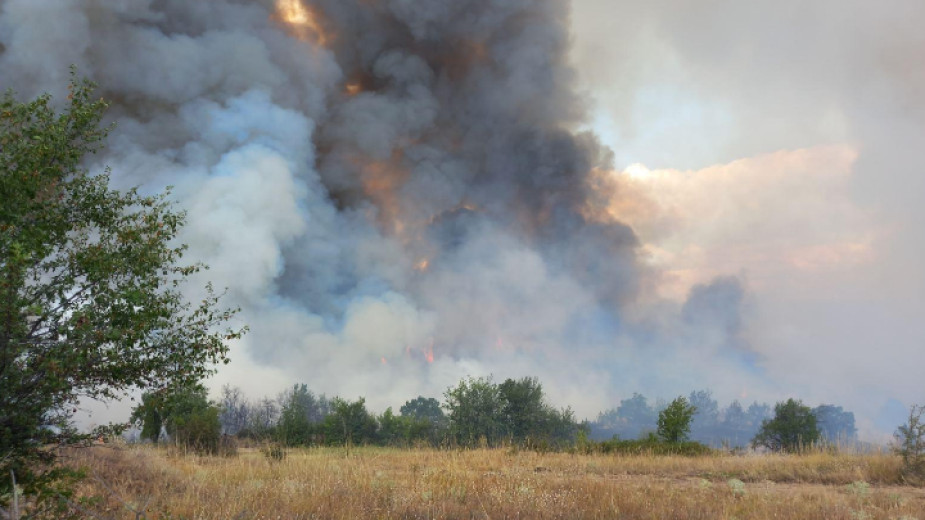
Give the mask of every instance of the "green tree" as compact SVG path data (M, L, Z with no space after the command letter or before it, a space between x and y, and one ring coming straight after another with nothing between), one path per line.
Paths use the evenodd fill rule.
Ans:
M297 385L280 396L281 408L277 431L280 442L286 445L307 445L311 443L313 435L317 432L318 426L330 412L330 404L324 395L316 396L309 390L305 384Z
M497 385L492 382L491 378L469 378L460 381L456 387L448 389L445 394L445 404L450 422L450 433L458 444L466 446L475 445L483 439L491 445L497 444L504 432L504 425L502 412L503 406L503 400Z
M696 407L690 404L685 397L681 396L672 401L668 406L659 413L657 424L657 436L666 442L675 443L679 443L687 440L690 432L693 417L696 411Z
M446 417L441 408L438 400L434 398L427 398L420 396L412 400L406 402L400 409L401 416L405 417L409 417L420 420L426 420L438 425L445 423Z
M325 419L322 425L326 443L333 445L339 445L352 444L356 445L374 443L377 439L377 433L378 425L376 419L366 410L364 397L352 402L339 398L334 398L331 403L331 412Z
M774 408L774 417L768 420L764 420L759 431L752 441L753 446L762 446L774 451L797 452L804 448L812 445L820 439L816 418L811 409L800 401L791 398L784 402L777 403Z
M67 107L56 113L47 94L27 103L17 102L11 92L0 97L0 353L0 479L0 497L9 497L11 471L27 492L38 493L54 474L42 472L55 460L55 452L41 447L51 421L67 422L78 398L115 399L134 386L144 389L191 384L209 374L214 363L227 362L227 340L240 337L244 330L225 328L236 311L219 308L219 297L210 290L195 306L187 302L181 291L185 280L203 266L180 263L185 248L174 241L186 215L173 209L166 195L144 196L133 190L119 192L108 188L108 173L92 175L80 167L85 155L97 152L108 130L99 126L106 102L94 99L92 84L73 79ZM87 439L68 428L48 439L69 445Z
M894 435L896 440L895 451L903 458L904 472L907 479L911 478L917 480L925 478L925 406L912 405L907 423L899 427Z
M817 426L819 429L822 439L830 443L848 442L857 440L857 430L855 424L855 418L853 413L845 410L840 406L822 404L813 409L813 413L817 420Z
M140 437L156 444L161 440L162 432L164 428L164 416L166 415L165 402L165 390L157 391L147 392L142 395L140 404L133 409L130 421L141 428Z
M178 388L161 390L144 394L141 402L133 411L131 420L142 427L141 437L157 443L163 429L175 444L204 453L214 453L218 451L221 434L220 408L209 401L206 388L201 383Z
M526 377L519 380L508 379L501 383L498 388L502 404L501 411L507 436L516 442L521 442L529 436L542 436L547 416L547 408L544 402L542 386L536 377Z
M447 429L448 421L437 399L421 397L408 401L400 408L400 418L404 420L403 424L406 429L406 443L425 442L435 446L440 444L444 440ZM380 427L385 430L385 425L380 417Z

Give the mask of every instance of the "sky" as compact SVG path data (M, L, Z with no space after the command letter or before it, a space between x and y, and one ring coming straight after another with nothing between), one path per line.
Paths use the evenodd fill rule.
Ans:
M539 377L552 402L590 419L637 391L662 400L709 387L721 404L801 398L809 405L832 403L855 412L862 439L885 441L913 403L925 402L919 367L925 365L925 277L921 266L925 149L923 4L916 0L711 1L407 0L202 0L7 0L0 4L0 85L28 98L47 91L63 100L70 64L98 83L101 95L112 102L106 121L116 123L105 152L87 161L91 172L111 167L113 186L153 193L174 185L173 198L189 217L181 236L192 258L212 266L186 289L194 301L207 279L228 290L224 302L242 309L239 319L251 332L231 347L232 362L207 383L215 393L224 384L237 385L254 400L304 382L315 392L365 399L377 413L420 395L439 397L463 376ZM125 419L129 402L87 406L86 423Z
M636 2L583 0L573 3L574 59L593 105L591 126L614 151L617 165L628 178L625 198L614 207L641 236L653 264L663 267L667 278L659 284L660 293L676 299L692 285L722 274L744 278L751 303L748 336L770 377L803 399L852 402L869 434L889 428L898 407L923 400L923 388L917 373L924 357L922 235L925 119L923 58L925 38L917 26L925 14L921 2L810 1L698 2L670 1Z

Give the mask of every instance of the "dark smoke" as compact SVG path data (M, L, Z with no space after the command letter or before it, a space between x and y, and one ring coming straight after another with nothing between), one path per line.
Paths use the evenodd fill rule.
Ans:
M638 304L646 276L632 229L618 222L594 217L610 195L593 182L594 173L611 169L610 154L592 135L576 131L586 118L584 102L576 93L576 73L568 64L569 4L554 0L319 0L306 4L316 16L316 27L286 25L271 1L206 0L8 0L0 6L0 86L27 98L45 90L62 95L70 63L99 83L101 94L114 102L109 116L118 124L106 153L93 168L111 165L118 186L140 185L152 191L174 184L178 203L190 211L185 237L193 254L213 267L205 276L230 290L231 303L242 306L252 332L235 350L235 369L223 376L259 394L299 381L322 393L368 396L374 406L394 405L419 394L438 396L461 376L494 373L499 377L539 376L556 400L592 415L632 389L669 396L689 390L712 373L710 385L739 394L755 373L741 375L741 358L728 355L739 311L738 282L729 279L713 289L698 290L682 311L674 303ZM271 382L256 382L256 374L276 376Z

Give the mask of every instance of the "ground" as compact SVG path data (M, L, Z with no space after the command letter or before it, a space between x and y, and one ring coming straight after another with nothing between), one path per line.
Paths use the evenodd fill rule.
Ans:
M925 519L925 489L903 483L899 458L888 454L842 455L821 452L803 456L719 455L692 458L538 453L511 449L447 451L425 449L325 448L290 450L282 461L271 460L258 449L242 449L233 457L204 457L154 447L100 446L72 452L68 463L87 468L89 476L80 488L80 495L101 497L87 509L95 518L276 519L338 518L517 518L730 519Z

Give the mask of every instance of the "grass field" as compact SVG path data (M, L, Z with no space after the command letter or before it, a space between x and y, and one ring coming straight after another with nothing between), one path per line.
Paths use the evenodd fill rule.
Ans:
M539 453L506 449L454 451L355 448L350 450L327 448L291 450L282 461L271 461L258 450L240 450L236 457L202 457L147 447L100 447L71 452L68 463L87 468L89 476L80 487L80 495L102 497L87 509L93 519L166 518L176 519L439 518L541 519L556 518L697 519L925 519L925 489L902 484L899 459L887 454L859 455L812 454L800 456L720 455L693 458Z

